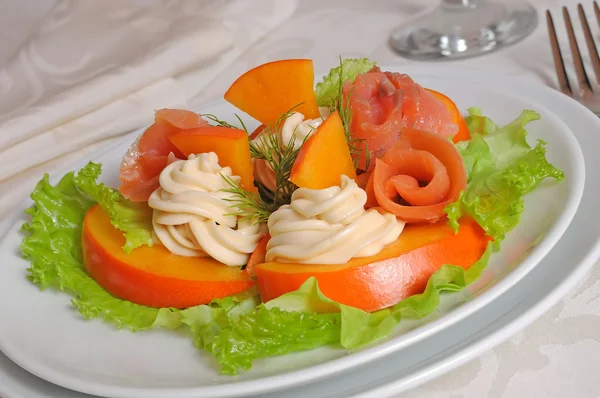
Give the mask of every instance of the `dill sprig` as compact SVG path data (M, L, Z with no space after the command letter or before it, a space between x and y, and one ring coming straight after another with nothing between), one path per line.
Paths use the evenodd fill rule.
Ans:
M298 187L290 181L291 170L301 147L295 148L294 143L294 135L291 136L289 142L285 143L281 142L281 136L279 133L287 119L300 104L299 104L280 116L276 122L272 125L267 127L264 132L254 142L250 141L250 149L252 157L264 160L271 168L274 172L275 176L275 190L273 193L273 203L276 208L284 204L290 203L292 194Z
M270 203L265 202L259 195L243 189L238 182L229 176L221 174L222 177L229 187L221 191L233 194L233 197L223 199L231 203L230 208L234 209L234 212L225 215L235 215L254 224L266 223L271 213L275 210Z
M354 139L351 134L352 112L350 105L350 99L352 95L353 89L349 91L347 96L344 95L343 88L344 84L343 77L344 76L343 67L344 66L342 57L340 55L339 82L338 94L337 97L333 98L329 107L330 112L337 111L341 119L343 124L347 142L351 154L354 160L354 165L357 169L360 155L364 150L366 158L366 168L368 168L370 163L370 155L366 141L363 139ZM363 149L358 145L363 143Z
M229 188L222 191L233 194L232 198L225 199L232 203L230 207L235 209L232 214L255 223L262 223L267 222L269 216L281 206L290 203L292 194L298 187L290 181L291 170L302 146L294 147L295 136L293 133L289 142L283 144L280 132L284 123L301 104L300 103L280 116L276 122L266 127L261 135L257 138L249 141L251 156L256 159L264 160L275 173L275 191L271 192L263 186L258 183L259 195L243 189L238 182L227 176L223 176ZM365 141L353 138L351 133L352 111L350 104L352 89L345 97L343 88L344 84L343 60L340 56L339 80L338 96L332 99L329 108L330 112L337 111L342 121L347 143L357 168L360 155L364 151L366 158L366 167L369 168L370 154ZM237 127L210 114L205 114L204 117L220 126L233 128ZM236 117L244 130L249 132L240 117L236 113Z
M212 114L202 114L202 118L203 117L214 123L214 124L218 126L230 128L241 129L245 131L248 135L248 130L245 124L238 114L234 114L241 126L241 127L236 126L231 124L226 121L219 119L216 115Z
M268 221L269 216L281 206L291 202L291 197L297 186L290 181L291 170L301 147L294 148L294 135L290 136L290 141L286 143L281 142L280 132L286 119L302 104L298 104L287 112L281 115L275 123L266 127L264 133L254 140L249 140L251 156L256 159L264 160L274 171L276 179L276 187L274 192L270 192L264 186L258 185L259 191L263 194L257 194L244 190L237 181L228 176L222 175L229 187L222 191L231 193L233 197L225 199L231 203L230 207L234 210L230 213L253 223L263 223Z

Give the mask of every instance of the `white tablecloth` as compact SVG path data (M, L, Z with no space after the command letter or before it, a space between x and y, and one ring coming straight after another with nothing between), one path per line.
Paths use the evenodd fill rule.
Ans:
M101 2L55 0L31 1L5 4L0 11L0 29L5 32L0 48L0 98L0 219L10 211L10 205L26 194L41 172L69 164L114 138L152 122L154 110L164 108L182 108L225 68L259 39L291 16L297 5L297 0L237 0L224 2L217 0L105 0Z
M563 300L532 325L521 331L507 342L448 374L402 395L401 398L484 397L546 397L559 397L594 398L600 396L600 379L597 374L600 364L600 263L589 276ZM230 82L250 67L273 59L291 57L314 58L317 71L325 71L337 62L339 54L345 57L367 56L382 64L410 62L393 54L387 46L388 36L392 29L416 14L436 4L435 0L302 0L293 16L247 50L198 95L191 100L191 106L199 107L202 103L220 98ZM532 0L539 9L540 23L533 35L517 45L479 58L455 62L456 65L508 74L554 86L555 79L551 55L548 44L543 10L553 7L558 17L561 5L568 5L575 11L576 1ZM588 15L592 17L591 4L584 3L588 10Z

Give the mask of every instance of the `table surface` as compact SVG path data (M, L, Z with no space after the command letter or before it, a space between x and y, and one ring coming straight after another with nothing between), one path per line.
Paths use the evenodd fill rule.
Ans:
M585 398L600 397L600 381L596 375L600 364L600 264L597 264L585 280L564 299L534 323L491 351L453 371L409 392L402 394L398 398L487 397L572 397ZM314 59L316 71L326 71L342 57L368 57L382 64L404 64L413 63L394 54L387 45L388 36L393 29L423 11L436 5L435 0L302 0L292 18L253 46L191 102L192 107L199 108L202 103L220 98L230 82L250 67L273 59L299 57ZM566 5L575 11L576 1L531 0L539 11L540 21L535 33L519 44L473 59L452 62L455 66L487 70L520 77L552 86L556 85L554 71L543 14L546 8L554 9L558 17L559 6ZM0 44L0 66L9 57L19 43L19 34L13 33L1 36L12 40L12 48L5 39ZM35 24L44 14L46 5L36 3L37 10L31 9L30 13L20 13L19 25ZM8 10L14 2L0 1L1 9ZM593 15L590 3L584 3L589 15ZM4 18L8 13L0 13L0 23Z

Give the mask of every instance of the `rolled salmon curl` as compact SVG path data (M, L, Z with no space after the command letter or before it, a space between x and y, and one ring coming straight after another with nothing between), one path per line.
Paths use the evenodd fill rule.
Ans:
M407 223L436 222L444 217L444 208L457 200L460 193L466 188L467 174L463 160L453 143L437 134L417 129L407 128L402 131L400 140L389 149L381 159L376 159L374 168L365 187L368 197L366 207L379 206Z
M190 111L173 109L160 109L155 114L155 121L129 148L122 160L120 171L120 178L122 185L118 188L124 196L134 202L140 202L147 201L151 193L158 188L160 172L168 165L170 153L176 158L183 158L181 152L170 142L169 137L183 130L210 126L200 115Z
M272 192L275 192L276 188L276 175L274 171L271 167L268 162L262 159L256 159L252 158L253 165L254 179L261 184L267 189Z
M454 121L446 106L429 91L413 81L405 74L388 72L384 72L397 89L403 91L404 95L402 104L403 120L403 128L413 128L433 132L446 138L454 136L458 131L458 126Z
M429 92L415 82L406 74L383 72L377 67L373 67L369 72L357 76L353 82L346 82L343 89L345 99L352 110L351 134L355 144L359 158L358 167L363 171L367 166L367 158L380 158L398 140L401 130L406 127L415 128L433 132L446 137L456 133L458 128L453 122L445 106Z
M276 175L274 171L266 160L252 158L253 172L255 181L263 185L267 189L273 193L276 189ZM255 143L260 144L260 137L265 133L269 133L269 131L265 125L263 123L250 134L250 139Z

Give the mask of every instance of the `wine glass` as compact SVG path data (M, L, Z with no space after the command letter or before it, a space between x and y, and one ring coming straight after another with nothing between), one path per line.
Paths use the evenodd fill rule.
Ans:
M515 43L529 35L537 25L537 12L529 3L522 1L498 0L442 0L441 5L429 13L401 27L390 36L390 46L401 55L410 58L420 60L453 59L470 57L480 55L503 46Z

